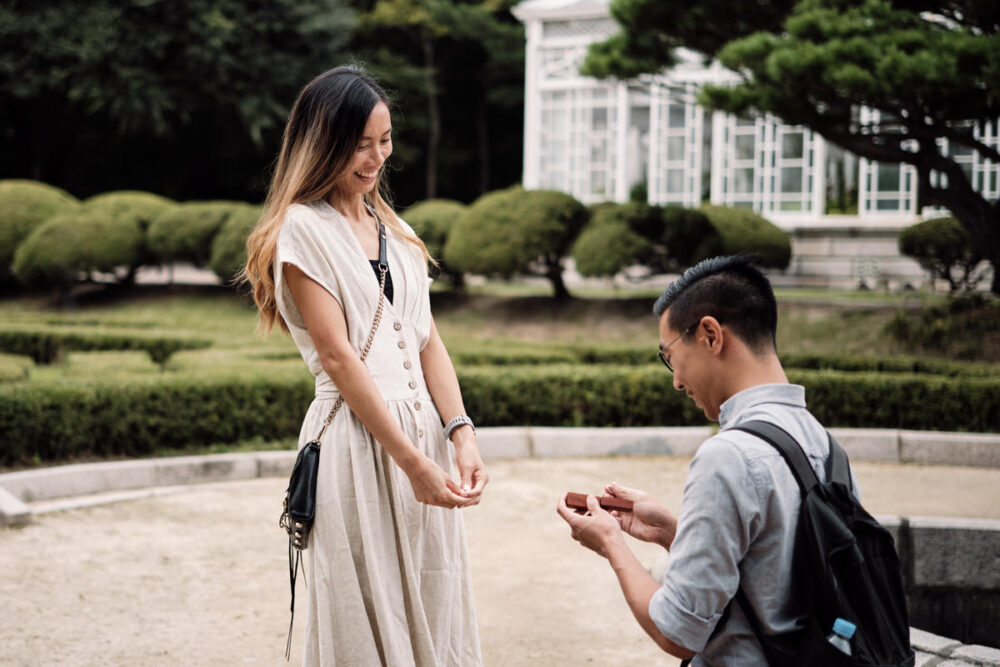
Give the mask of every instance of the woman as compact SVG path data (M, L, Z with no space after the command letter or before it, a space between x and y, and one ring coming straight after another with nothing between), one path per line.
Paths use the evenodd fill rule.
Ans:
M249 238L245 278L251 283L264 332L276 324L290 334L315 378L316 394L302 425L299 447L316 437L338 395L345 403L322 437L315 521L305 553L308 594L304 665L374 665L465 666L482 664L461 514L449 510L478 504L488 478L478 451L473 425L466 415L456 375L430 313L426 248L408 225L396 216L382 194L385 162L392 151L390 108L385 91L357 68L338 67L319 76L302 90L292 109L262 219ZM384 311L365 362L359 358L371 331L379 301L379 222L385 225L388 266L384 291ZM451 478L450 435L460 482ZM445 434L441 417L453 431Z

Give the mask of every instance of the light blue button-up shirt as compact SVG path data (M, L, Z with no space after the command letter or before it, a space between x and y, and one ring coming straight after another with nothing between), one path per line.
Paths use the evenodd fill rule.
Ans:
M735 600L728 619L719 633L712 637L712 632L740 584L768 634L795 630L805 618L805 604L790 578L794 541L801 500L799 487L783 458L770 444L745 432L724 430L750 420L764 420L782 427L800 443L821 481L826 480L825 465L829 447L824 427L806 410L804 387L790 384L769 384L752 387L731 396L721 407L719 420L722 431L702 444L691 461L676 533L663 586L650 600L649 615L662 633L673 642L698 653L692 665L763 665L767 663L746 617Z

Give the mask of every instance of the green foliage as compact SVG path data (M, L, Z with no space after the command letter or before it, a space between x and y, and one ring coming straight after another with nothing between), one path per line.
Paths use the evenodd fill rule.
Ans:
M943 354L959 359L1000 361L1000 299L977 292L950 298L946 304L927 306L915 313L901 310L886 326L886 332L913 351Z
M441 259L446 242L455 222L466 208L462 203L444 199L431 199L419 203L406 210L402 217L412 226L426 246L431 256L438 260L441 273L454 285L459 286L463 283L463 273Z
M977 268L984 258L981 252L973 243L969 232L953 217L942 217L925 221L908 227L901 232L899 238L899 247L901 252L917 260L923 268L929 272L934 279L943 279L948 282L952 292L960 290L971 291L985 276L985 272L976 272Z
M10 267L17 247L31 231L41 223L57 214L76 210L80 203L71 195L58 188L35 181L23 180L1 180L0 185L0 283L6 282L12 277Z
M0 384L28 380L30 376L33 363L30 357L25 356L0 353Z
M51 462L90 456L116 457L149 454L161 447L185 448L259 437L270 439L297 434L304 413L314 393L313 380L301 378L293 382L264 378L240 379L167 378L154 385L35 386L18 384L0 387L0 465L22 465L37 461Z
M588 211L579 201L564 193L543 190L527 191L516 185L512 188L485 194L469 206L455 222L444 249L444 260L464 272L509 277L520 272L531 273L531 263L538 262L544 266L544 275L552 281L557 296L567 296L561 277L561 260L588 220Z
M88 272L113 272L118 267L137 267L143 258L144 234L137 220L124 218L110 218L98 211L82 209L78 212L55 216L36 228L18 247L12 268L19 281L31 286L67 288Z
M653 252L649 238L658 236L662 228L662 220L659 214L660 208L637 202L619 205L608 202L591 208L591 220L574 244L573 253L577 269L583 276L613 276L626 267L643 262Z
M1000 267L1000 211L975 190L952 153L943 152L944 141L995 162L997 149L971 137L971 127L1000 117L1000 18L993 0L902 2L887 0L780 0L764 3L753 0L613 0L611 10L624 32L592 47L584 68L589 74L629 78L645 72L654 73L674 63L673 47L685 47L715 59L740 76L736 85L706 85L699 94L701 104L737 115L774 115L787 124L806 126L855 155L884 163L907 163L916 168L922 205L940 205L953 211L976 245L995 268ZM881 113L877 126L856 122L859 104ZM991 288L1000 295L1000 272L996 270ZM933 179L934 172L948 174L947 184Z
M710 205L705 205L700 208L706 215L721 239L721 252L725 255L741 253L754 253L758 255L760 265L764 267L786 269L791 259L791 245L789 235L775 225L750 210Z
M219 201L189 202L180 204L156 217L150 226L147 235L149 247L157 259L162 263L189 262L197 266L205 266L210 261L214 237L232 213L243 208L245 204L239 202Z
M202 339L147 336L121 335L102 333L77 333L48 330L0 329L0 351L29 357L39 364L51 364L63 359L67 351L130 350L142 350L148 353L152 361L162 367L175 352L185 350L203 349L211 346L211 341Z
M225 283L231 283L246 263L246 241L261 216L261 207L246 205L234 206L225 222L216 234L212 242L211 253L209 264L215 274Z
M704 210L690 209L675 205L665 207L662 214L663 222L663 231L661 239L666 248L668 259L664 268L679 272L706 258L725 254L723 238Z
M137 191L114 191L91 197L84 202L84 210L96 213L107 218L120 234L133 234L137 228L143 236L143 240L130 262L124 264L126 271L123 281L132 283L135 273L139 266L153 262L155 256L148 242L148 232L154 220L177 208L177 204L169 199L152 193Z

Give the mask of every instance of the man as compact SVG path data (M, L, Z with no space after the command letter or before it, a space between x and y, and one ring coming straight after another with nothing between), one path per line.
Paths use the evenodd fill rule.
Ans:
M673 374L673 388L687 393L712 421L718 421L722 430L700 446L690 464L679 518L674 516L648 494L612 483L605 492L634 502L634 511L609 513L600 508L595 497L588 497L588 513L577 514L561 499L557 512L571 526L573 538L610 561L630 608L642 627L664 651L698 665L766 665L764 654L739 604L729 603L740 586L768 634L794 631L805 618L805 602L791 586L792 556L801 492L787 464L771 445L748 433L728 429L749 420L766 420L784 429L800 443L821 481L826 479L824 464L830 447L823 427L806 409L804 388L789 383L776 354L777 307L770 283L748 256L710 258L694 266L666 288L653 307L659 319L660 358ZM662 585L653 579L624 542L623 531L643 541L657 543L670 551L670 562Z

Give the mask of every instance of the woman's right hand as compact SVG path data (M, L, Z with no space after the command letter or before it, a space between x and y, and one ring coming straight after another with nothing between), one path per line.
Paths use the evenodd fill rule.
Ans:
M456 482L435 462L425 455L421 455L405 470L417 500L426 504L450 509L463 506L470 502Z
M611 512L619 522L623 531L642 541L660 544L669 550L675 534L677 521L676 517L648 493L612 482L605 487L606 494L633 502L633 509L629 512Z

